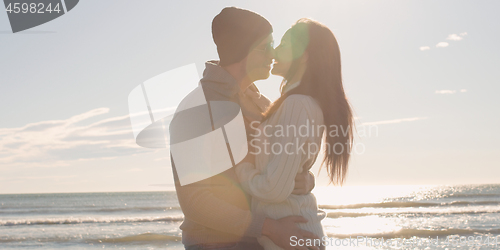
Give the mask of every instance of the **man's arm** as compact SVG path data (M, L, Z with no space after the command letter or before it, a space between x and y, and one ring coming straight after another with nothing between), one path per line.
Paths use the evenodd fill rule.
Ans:
M181 186L178 180L173 161L172 164L174 175L174 179L176 183L176 189L179 202L185 217L203 226L211 228L221 232L242 236L257 237L261 236L263 226L265 218L263 215L253 214L248 210L242 209L221 199L214 195L210 189L211 182L210 178L191 184Z
M182 209L185 216L191 220L199 224L222 232L253 237L267 236L277 245L287 250L292 249L290 243L290 236L296 236L299 238L319 238L311 233L300 229L295 223L305 223L308 221L301 216L290 216L275 220L256 214L252 214L249 210L245 210L228 203L218 198L210 191L208 179L200 182L183 186L179 185L175 168L173 168L177 194ZM307 250L307 248L297 248L301 250Z

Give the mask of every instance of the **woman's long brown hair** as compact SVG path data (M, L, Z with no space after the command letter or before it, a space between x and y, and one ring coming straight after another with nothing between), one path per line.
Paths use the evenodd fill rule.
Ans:
M304 51L308 54L305 72L298 86L281 95L264 114L264 120L274 113L288 96L294 94L308 95L314 98L319 104L322 110L326 127L325 144L325 156L321 166L326 165L331 184L342 185L346 177L353 139L354 120L350 104L345 94L342 82L340 52L338 42L330 29L319 22L306 18L302 18L295 23L290 30L291 34L291 44L294 58L300 57ZM298 60L294 60L282 83L281 89L287 80L292 80L298 66ZM335 152L334 147L339 143L343 145L341 153Z

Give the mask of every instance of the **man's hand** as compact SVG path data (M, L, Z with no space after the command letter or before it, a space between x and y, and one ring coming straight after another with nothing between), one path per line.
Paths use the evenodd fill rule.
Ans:
M296 236L296 240L301 239L321 239L311 232L300 229L295 223L306 223L307 221L304 217L300 216L289 216L276 220L266 218L262 231L262 235L264 235L271 239L276 245L287 250L292 250L297 249L302 250L306 250L310 249L319 250L319 247L315 246L316 247L297 246L292 246L291 237Z
M255 164L255 154L254 154L250 152L248 152L246 156L241 162L247 162L253 164Z
M312 172L308 171L307 172L303 172L296 175L295 182L294 191L293 189L292 194L299 195L304 195L310 193L313 188L314 188L315 184L315 178Z

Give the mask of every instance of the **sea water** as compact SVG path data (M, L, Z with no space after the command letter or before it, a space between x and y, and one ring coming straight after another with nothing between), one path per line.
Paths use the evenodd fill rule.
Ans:
M341 188L335 187L317 187L313 192L317 197L319 207L327 213L327 218L321 221L327 234L322 243L328 245L326 249L500 249L500 185L456 185L454 186L350 186ZM183 216L174 191L159 192L76 193L42 194L0 194L0 249L100 249L104 248L123 249L182 249L180 226Z

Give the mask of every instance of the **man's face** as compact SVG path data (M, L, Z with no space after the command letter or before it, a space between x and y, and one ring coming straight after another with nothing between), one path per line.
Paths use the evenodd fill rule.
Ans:
M258 80L267 79L270 75L271 66L273 58L273 38L271 34L268 36L258 44L254 46L248 55L246 59L246 70L249 77L252 82Z

